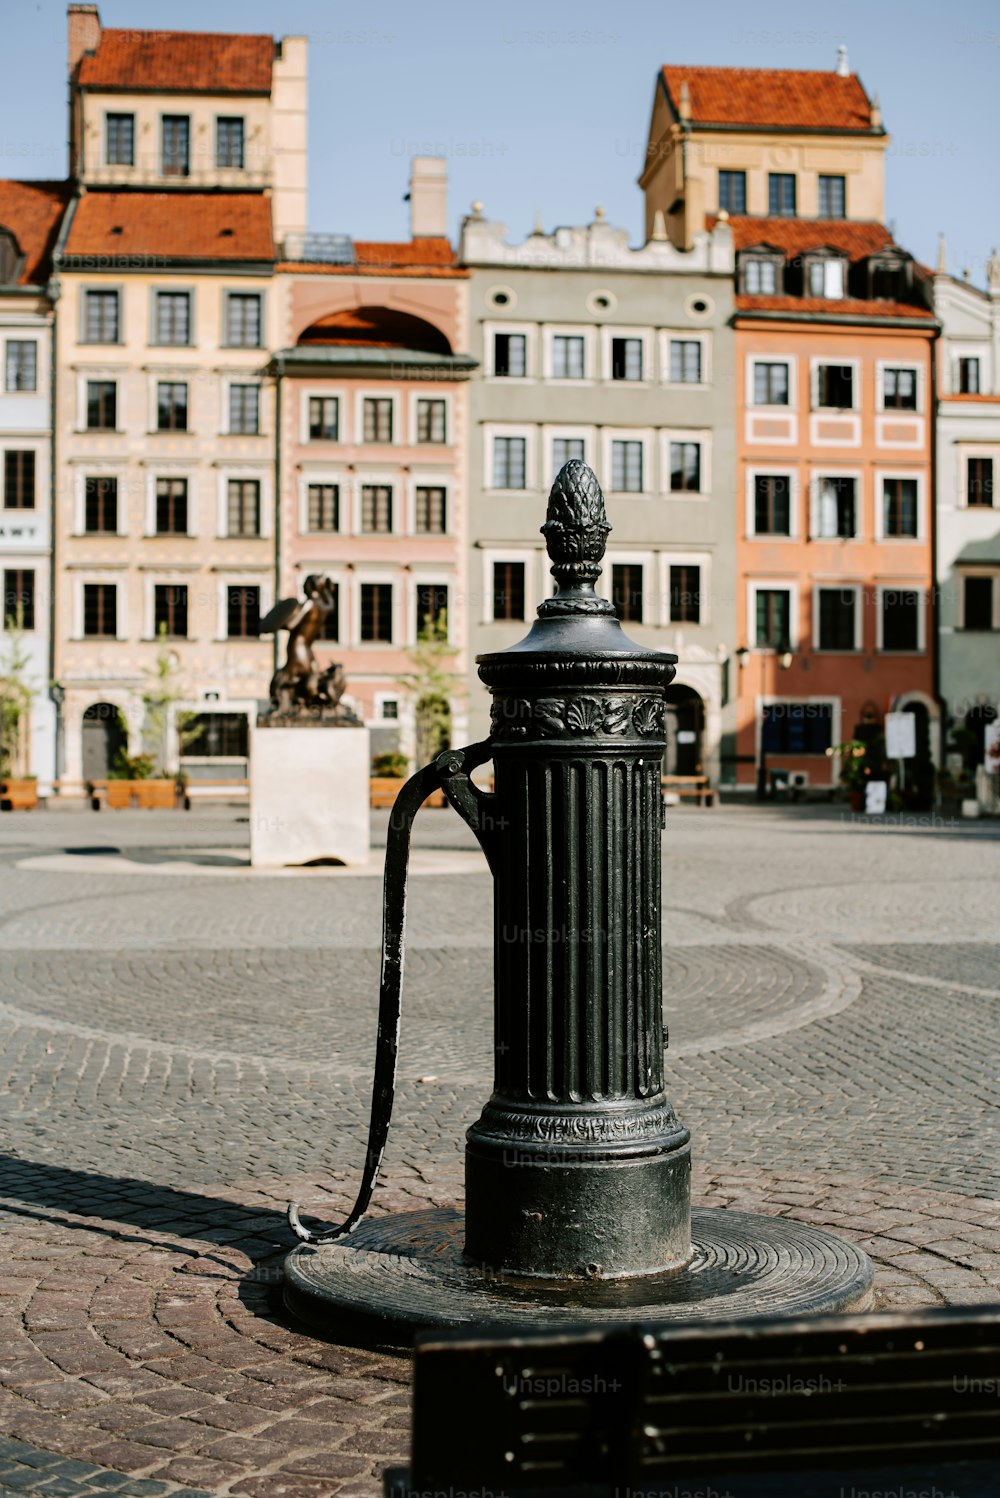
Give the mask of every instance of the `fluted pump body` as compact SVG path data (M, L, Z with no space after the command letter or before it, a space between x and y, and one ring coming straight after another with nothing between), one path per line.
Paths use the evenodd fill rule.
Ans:
M491 690L495 788L490 807L495 854L495 1073L493 1094L466 1138L466 1255L470 1260L514 1274L598 1278L645 1274L681 1267L690 1257L690 1140L664 1093L661 955L661 770L664 747L664 692L673 677L676 657L642 648L625 637L611 604L594 592L610 527L599 482L587 464L567 462L554 483L543 530L557 586L525 639L509 650L478 657L480 677Z

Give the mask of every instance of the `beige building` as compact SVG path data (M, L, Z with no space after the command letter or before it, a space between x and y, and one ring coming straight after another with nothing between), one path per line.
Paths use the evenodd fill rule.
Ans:
M170 651L174 708L204 715L187 769L214 778L243 773L249 724L267 693L273 646L256 635L257 621L274 600L274 385L264 374L277 331L272 279L277 235L302 233L305 221L305 43L302 39L102 30L94 6L70 9L71 151L77 189L57 246L56 519L55 677L64 694L61 779L68 790L104 773L120 749L151 748L144 697L164 646ZM166 746L169 767L177 765L176 737Z

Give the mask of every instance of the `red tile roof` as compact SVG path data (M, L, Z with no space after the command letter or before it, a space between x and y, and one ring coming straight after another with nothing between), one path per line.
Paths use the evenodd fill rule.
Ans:
M817 315L834 315L842 317L904 317L910 319L933 319L934 315L930 309L912 304L885 301L848 298L832 299L790 296L760 296L738 295L733 299L736 311L782 312Z
M95 52L81 59L77 76L80 86L102 90L270 94L274 39L266 35L105 29Z
M885 226L874 221L820 220L734 216L729 219L736 252L764 244L780 249L789 258L825 246L842 251L852 261L861 260L893 243L893 237ZM718 218L709 217L709 227L713 227Z
M272 261L275 253L271 227L270 202L266 195L250 193L122 192L86 192L78 203L65 250L68 256L152 257L173 260Z
M65 207L70 197L70 184L41 181L18 181L2 180L0 184L0 226L13 234L24 259L18 280L20 284L43 284L47 281L51 266L51 256Z
M374 275L426 277L467 277L469 273L457 266L453 247L446 238L426 237L403 242L354 242L355 261L350 264L333 264L305 261L283 261L278 268L284 270L308 270L315 273L347 275Z
M840 133L872 130L869 99L857 75L841 76L834 71L743 68L693 67L670 65L662 67L662 77L675 112L679 111L682 86L686 81L689 91L692 125L819 130Z

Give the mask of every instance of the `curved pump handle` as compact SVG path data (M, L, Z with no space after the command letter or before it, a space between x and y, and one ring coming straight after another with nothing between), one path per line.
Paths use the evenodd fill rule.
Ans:
M495 836L485 809L493 798L473 785L468 773L493 757L493 742L488 739L462 749L444 751L435 761L416 772L399 791L390 814L385 857L382 960L375 1061L366 1164L357 1198L346 1221L334 1227L305 1227L296 1203L288 1205L288 1222L298 1238L307 1243L329 1242L351 1233L367 1212L382 1162L394 1100L400 1020L409 851L413 819L428 796L442 787L449 801L474 831L492 871Z

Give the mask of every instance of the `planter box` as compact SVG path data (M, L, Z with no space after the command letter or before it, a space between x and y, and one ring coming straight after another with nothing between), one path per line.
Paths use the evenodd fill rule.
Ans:
M11 779L0 781L0 810L23 810L37 808L38 802L37 780Z
M406 782L405 778L373 777L370 780L370 804L372 808L391 808L400 790ZM442 807L447 805L443 790L437 790L428 797L423 804L430 807Z
M175 809L177 805L177 789L175 781L165 779L125 780L109 779L106 783L106 803L109 809Z

